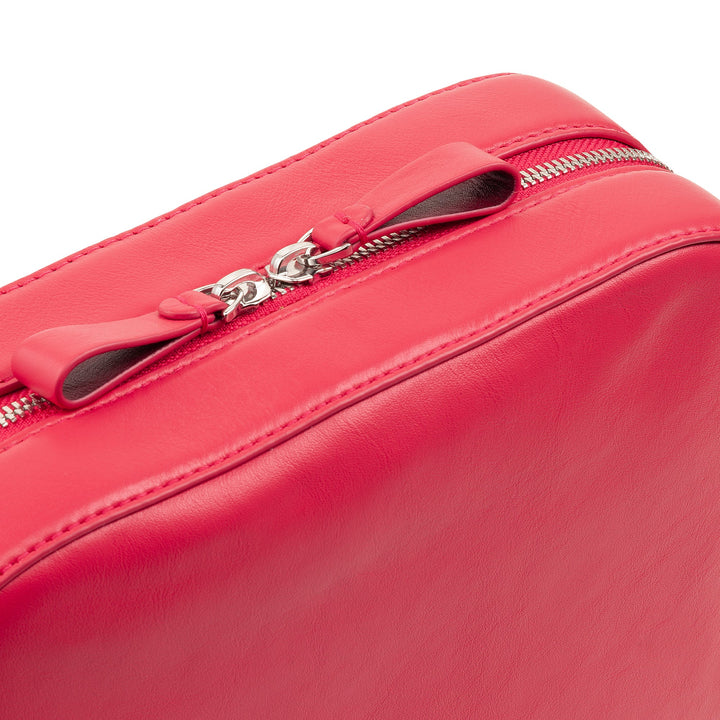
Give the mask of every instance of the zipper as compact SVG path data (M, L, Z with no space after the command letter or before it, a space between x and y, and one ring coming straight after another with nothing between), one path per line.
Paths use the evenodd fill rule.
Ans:
M420 238L431 236L429 224L484 216L551 184L610 166L634 164L670 169L649 152L594 138L585 138L555 143L522 153L503 161L489 156L475 158L487 173L469 178L490 178L490 206L469 212L465 207L452 207L458 212L436 214L417 224L418 213L413 211L469 181L461 172L459 181L446 187L434 177L429 184L440 191L422 196L410 209L406 208L388 220L396 209L392 203L377 213L361 202L327 218L296 241L279 249L264 268L236 270L215 282L162 301L156 313L129 321L54 329L36 334L20 346L13 359L16 378L33 390L24 389L8 396L0 412L0 428L7 432L18 426L36 422L58 406L69 409L86 405L98 396L162 358L172 361L175 357L171 352L180 344L223 326L243 326L251 321L250 313L267 307L267 312L277 310L275 301L352 266L363 264ZM62 331L77 328L98 328L99 333L112 325L112 333L118 333L123 322L131 324L133 333L144 339L150 337L156 341L138 345L136 337L121 337L115 345L105 343L95 355L87 348L75 355L88 358L72 365L67 372L54 369L50 385L39 380L45 369L35 369L35 358L45 359L48 354L42 343L24 354L32 359L29 372L17 359L34 338L46 343L51 335L55 346L73 345L74 338L63 336ZM95 372L94 360L100 356L104 364L114 352L122 369L106 384L87 390L87 377ZM391 199L396 195L394 186L403 179L401 170L379 185ZM515 188L509 191L506 178L497 178L504 172L515 178ZM158 322L169 324L173 330L154 335ZM141 319L150 324L152 331L135 329ZM236 323L236 318L246 317L247 322ZM65 357L58 365L71 364Z
M419 235L426 228L419 226L385 235L361 245L351 253L334 259L327 257L311 242L313 230L308 231L297 243L282 248L265 268L264 279L269 285L267 300L275 299L279 295L284 295L319 276L322 277L403 244ZM670 168L649 152L629 147L613 146L564 156L519 170L520 188L525 190L547 181L556 179L564 175L611 164L633 163L654 166L670 171ZM302 268L296 277L287 267L286 258L292 256L297 259L299 250ZM217 285L198 288L201 292L221 292L231 275L218 281ZM228 295L229 299L236 296Z
M247 279L264 287L260 293L250 285L238 293L232 282L236 272L224 277L215 284L201 287L199 291L216 295L231 302L259 304L252 299L262 293L264 302L286 294L309 282L397 247L416 237L425 229L423 225L388 234L362 244L350 253L333 258L332 253L325 253L312 242L313 228L296 242L279 250L262 272L235 271L239 273L248 273ZM647 151L615 145L566 155L519 170L520 188L524 190L578 171L602 167L606 165L632 163L653 166L669 171L669 167Z
M46 399L30 391L27 395L23 395L15 399L0 407L0 428L6 428L24 418L40 408L48 404Z
M326 276L336 271L340 270L397 247L416 237L425 228L421 226L383 235L376 239L359 246L355 251L344 257L328 262L322 269L322 276ZM278 279L271 279L272 295L270 299L274 299L300 287L299 283L288 283Z
M576 154L565 156L530 167L519 171L521 179L521 187L525 189L576 171L602 165L631 162L653 165L669 171L669 167L660 161L650 153L646 151L628 147L609 147L598 150L592 150Z

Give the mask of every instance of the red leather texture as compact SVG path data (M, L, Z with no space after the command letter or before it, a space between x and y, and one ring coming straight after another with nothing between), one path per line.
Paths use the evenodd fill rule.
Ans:
M0 444L3 467L23 467L24 483L5 487L0 511L0 584L52 550L89 530L194 483L271 447L338 409L469 348L643 260L676 248L720 236L718 201L680 177L652 170L632 170L566 185L436 239L416 251L330 286L174 363L134 379L89 406L70 414L55 415ZM471 280L442 284L442 299L437 298L435 278L449 278L469 267L477 268ZM49 456L63 467L51 480L46 470ZM83 453L71 450L82 437ZM573 218L571 223L557 223L558 216Z
M140 370L168 354L197 335L217 327L227 304L214 296L187 290L178 296L164 300L157 311L135 318L92 324L64 326L41 331L21 342L11 357L12 375L31 390L63 408L72 409L87 405ZM356 204L322 221L312 232L314 243L324 250L344 249L342 257L349 255L356 245L400 230L486 216L509 205L521 184L516 168L467 143L452 143L437 148L405 166L382 182Z
M517 191L520 182L517 169L468 143L451 143L435 149L406 165L379 184L357 202L315 224L312 231L312 239L325 251L347 243L355 245L399 230L488 215L507 206Z
M48 414L0 439L0 472L5 479L0 507L0 694L3 720L51 718L471 718L600 720L636 718L706 720L720 715L720 443L719 437L720 202L687 180L660 169L629 164L543 186L488 217L430 231L418 245L312 287L314 291L127 380L85 408ZM513 75L467 82L396 109L249 181L228 188L140 231L86 252L2 291L0 309L16 340L49 324L66 325L80 313L76 286L92 289L98 272L117 285L144 258L132 291L79 320L104 322L151 310L161 298L214 280L236 266L261 267L276 248L295 240L317 220L355 202L404 164L439 145L461 139L499 156L569 137L599 137L643 147L582 101L542 81ZM40 287L57 289L59 301L39 318L23 317ZM165 262L176 274L150 283L147 267ZM336 181L353 157L365 171ZM233 224L235 256L227 256ZM248 242L237 249L237 228Z
M212 282L234 267L262 267L274 250L296 240L320 219L357 200L390 174L434 147L455 141L466 141L499 157L564 138L598 136L641 147L638 142L592 106L566 90L542 80L520 75L503 75L466 81L396 107L300 154L234 184L221 188L135 229L85 249L0 290L0 315L4 319L0 344L0 385L10 373L10 357L19 342L35 332L60 325L109 321L154 311L158 299Z
M706 244L653 259L485 344L342 411L244 465L86 536L54 554L2 590L0 661L5 718L76 720L83 718L415 718L520 717L548 720L623 720L639 718L710 720L720 713L720 587L718 583L720 507L717 380L720 372L720 305L716 302L720 248Z
M225 302L199 292L187 291L174 298L164 300L157 311L134 318L103 323L56 327L35 334L19 345L12 358L12 370L15 377L29 388L60 407L71 409L88 404L139 371L198 335L221 325L219 313L227 307Z

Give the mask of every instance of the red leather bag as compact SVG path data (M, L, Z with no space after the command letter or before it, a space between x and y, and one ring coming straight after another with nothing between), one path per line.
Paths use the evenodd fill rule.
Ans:
M463 82L392 109L278 165L191 202L141 227L95 245L0 290L3 331L0 346L0 715L7 720L105 718L569 718L717 718L720 713L720 302L720 202L672 172L623 129L576 96L534 77L502 75Z

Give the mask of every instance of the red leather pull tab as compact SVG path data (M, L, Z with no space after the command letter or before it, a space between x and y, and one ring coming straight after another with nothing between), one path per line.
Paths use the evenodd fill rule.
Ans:
M0 397L22 388L23 384L14 377L10 377L0 382Z
M347 244L357 245L403 229L483 216L498 211L510 203L520 183L517 170L511 165L466 142L455 142L437 148L406 165L388 177L355 204L349 206L324 219L313 228L311 239L325 251Z
M158 311L133 318L96 324L65 326L42 331L25 340L16 350L12 359L12 369L16 378L30 389L61 407L71 409L86 405L140 370L203 332L221 326L220 315L227 306L226 302L197 291L190 291L162 302Z

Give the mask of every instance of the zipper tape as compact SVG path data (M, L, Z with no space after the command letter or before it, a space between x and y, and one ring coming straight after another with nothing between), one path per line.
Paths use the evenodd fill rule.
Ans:
M518 170L510 164L466 142L456 142L440 146L402 167L377 185L357 202L327 217L314 226L312 233L313 242L324 251L336 249L346 244L354 251L360 243L366 243L384 235L410 228L484 216L502 209L510 203L520 184Z
M11 361L16 381L32 390L6 407L4 427L29 414L38 404L23 401L33 397L45 398L63 409L84 407L152 363L201 334L217 329L246 311L310 282L410 240L425 226L462 219L485 216L507 207L520 187L525 188L574 172L615 163L638 163L668 168L646 151L623 147L600 148L562 157L521 170L466 143L451 143L431 151L392 174L358 202L322 221L296 242L277 251L263 272L246 268L234 271L214 283L163 301L155 313L107 323L58 327L35 334L19 346Z
M416 223L433 224L486 215L508 206L520 185L519 174L515 167L463 141L440 146L390 175L358 203L321 224L328 247L317 243L313 229L299 241L278 251L271 260L264 275L252 269L238 269L214 283L163 301L156 312L128 319L104 323L58 327L35 334L20 345L11 359L14 378L59 407L73 409L87 405L125 380L193 338L235 319L238 314L276 296L275 289L306 283L335 269L334 263L353 254L361 242L367 243L394 229L401 230Z
M12 366L16 378L42 397L63 408L72 409L88 404L143 368L159 359L200 334L211 331L222 325L220 318L229 305L215 296L196 291L189 291L163 301L157 311L133 318L95 324L64 326L43 331L32 336L19 346L13 357Z

